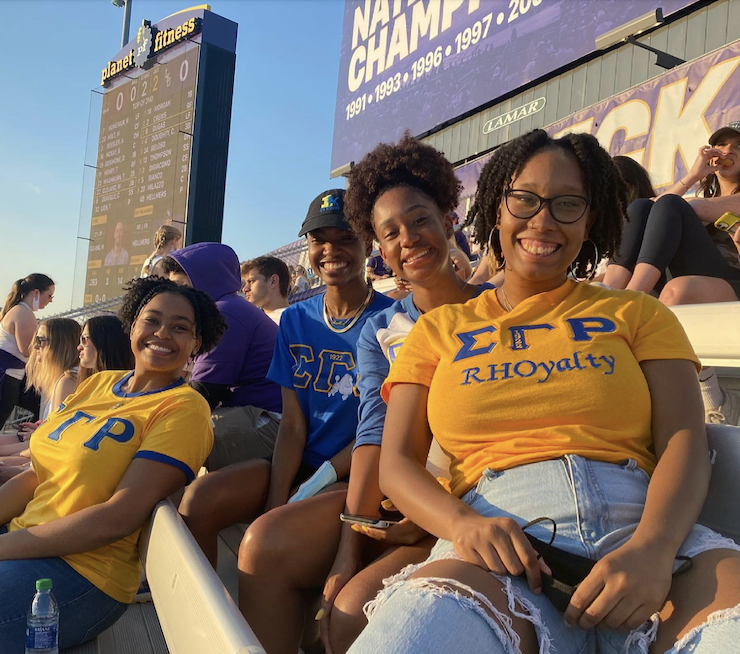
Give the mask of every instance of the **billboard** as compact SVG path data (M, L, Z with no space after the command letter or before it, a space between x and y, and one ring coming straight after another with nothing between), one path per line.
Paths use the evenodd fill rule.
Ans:
M740 119L740 41L674 69L655 79L589 107L545 128L550 135L556 138L572 132L593 134L611 155L630 156L647 169L654 186L658 191L674 184L685 175L691 167L700 148L706 145L711 134L724 125ZM479 175L493 152L455 169L456 175L463 186L458 214L464 217L473 203Z
M178 12L154 24L143 19L135 37L101 68L100 79L102 99L89 232L81 238L88 242L83 302L86 306L122 295L124 285L139 275L143 264L154 249L153 237L161 225L172 225L184 233L183 244L220 238L228 145L237 25L201 6Z
M397 140L407 128L417 136L507 94L594 51L597 36L661 6L665 16L691 5L696 0L346 0L344 18L331 164L332 170L359 159L379 142Z
M734 120L740 120L740 40L735 43L676 68L659 77L590 107L545 128L552 136L557 137L570 132L592 133L613 156L618 154L630 156L647 169L657 190L674 184L688 172L694 162L700 148L706 145L711 134L719 128Z

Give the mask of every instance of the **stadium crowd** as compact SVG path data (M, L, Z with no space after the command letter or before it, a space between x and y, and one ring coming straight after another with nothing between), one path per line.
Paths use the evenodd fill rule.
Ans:
M611 158L591 135L571 134L555 140L538 129L499 147L484 168L466 225L479 252L474 255L456 212L462 188L444 154L406 135L397 143L379 145L351 170L348 190L330 189L313 199L297 234L306 239L309 271L266 255L240 264L232 247L214 242L181 246L182 232L163 225L140 278L130 281L119 315L92 317L82 326L67 318L34 318L53 299L54 281L39 273L15 282L0 315L0 572L6 583L0 601L0 651L22 648L29 592L38 577L51 576L61 609L60 645L67 648L93 638L118 620L141 586L136 544L140 529L156 503L184 488L178 510L211 564L217 567L219 531L248 522L238 555L240 609L267 652L444 652L456 649L497 652L732 652L740 632L740 545L696 523L710 479L705 422L739 424L740 396L720 386L715 370L702 368L669 305L740 300L740 232L733 230L733 214L740 216L740 122L715 131L686 176L658 195L644 169L628 157ZM372 283L392 276L397 283L388 295L376 291Z

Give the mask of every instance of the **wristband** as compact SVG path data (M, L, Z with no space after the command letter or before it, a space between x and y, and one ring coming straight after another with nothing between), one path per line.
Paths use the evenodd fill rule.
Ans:
M681 184L686 188L684 189L689 190L690 186L689 186L684 182L682 178L681 178L678 180L680 184Z

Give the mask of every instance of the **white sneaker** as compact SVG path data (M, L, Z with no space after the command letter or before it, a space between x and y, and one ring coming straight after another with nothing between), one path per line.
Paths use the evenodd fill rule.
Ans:
M707 410L705 414L705 422L712 424L727 424L737 426L740 421L740 391L735 390L723 389L723 401L721 406L717 408Z

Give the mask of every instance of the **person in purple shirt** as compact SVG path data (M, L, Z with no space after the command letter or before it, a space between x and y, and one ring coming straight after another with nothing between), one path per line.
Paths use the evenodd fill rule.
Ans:
M198 243L170 253L163 261L165 271L173 282L189 285L210 295L226 321L228 328L221 341L213 350L196 358L192 370L191 385L203 395L211 406L214 426L214 446L207 463L208 470L215 470L230 464L254 458L269 458L272 454L279 425L282 404L280 387L265 377L270 365L278 327L263 312L239 295L241 281L238 257L230 247L217 243Z

